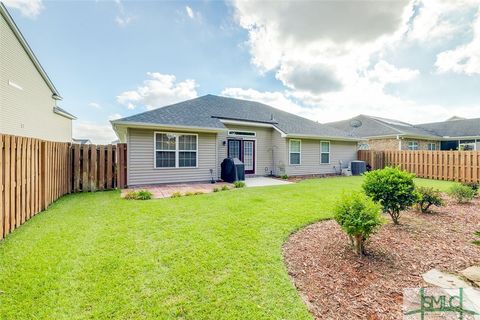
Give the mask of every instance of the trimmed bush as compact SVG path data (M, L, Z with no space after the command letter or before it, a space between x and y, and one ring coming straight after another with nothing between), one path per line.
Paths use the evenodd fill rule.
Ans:
M221 191L221 189L217 187L216 186L213 190L213 192L217 192Z
M362 255L365 253L364 246L365 242L380 226L382 222L380 213L381 211L381 206L368 197L361 193L351 193L353 194L343 195L340 200L336 203L334 210L335 214L335 219L342 229L349 237L351 242L354 247L357 254Z
M416 188L417 194L418 192L419 197L417 201L417 207L422 213L426 213L432 205L439 207L444 205L444 202L441 196L440 190L429 187L425 187L421 186Z
M281 176L281 179L287 180L289 178L288 175L285 174Z
M394 224L399 224L399 219L401 211L407 209L417 202L418 195L415 189L414 180L414 175L405 171L403 171L397 167L386 167L386 168L365 173L365 179L362 187L367 196L371 197L374 201L378 202L382 205L384 213L388 213L391 217Z
M237 188L241 188L245 187L245 182L241 181L235 181L234 183L234 187Z
M221 189L222 191L226 191L230 189L227 185L223 185Z
M151 199L153 195L150 191L146 190L140 190L136 191L129 191L125 194L124 199L129 200L147 200Z
M194 195L201 195L205 193L201 191L200 191L196 191L195 190Z
M182 196L180 192L178 191L174 192L173 192L171 196L171 198L178 198Z
M195 193L191 191L189 191L185 193L184 196L191 196L195 195Z
M464 203L471 202L473 199L475 195L475 191L470 187L459 183L455 183L455 184L451 186L448 192L448 194L458 202L460 203Z

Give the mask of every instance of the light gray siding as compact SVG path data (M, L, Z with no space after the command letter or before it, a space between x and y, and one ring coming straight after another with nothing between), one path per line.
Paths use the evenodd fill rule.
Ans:
M298 175L327 174L340 173L341 169L347 167L350 161L357 159L357 142L348 142L330 141L330 164L320 164L320 140L306 139L301 139L301 165L290 165L288 161L288 149L289 138L286 141L286 174L290 176ZM340 161L342 161L341 167L340 165Z
M55 101L52 97L52 92L4 18L0 14L0 133L40 138L49 140L70 142L72 137L72 120L54 113Z
M246 140L255 140L256 151L255 162L256 160L255 169L255 175L268 175L273 170L272 153L274 149L272 145L272 134L274 129L265 127L230 125L226 125L229 130L252 131L256 133L256 137L245 137ZM221 169L220 167L221 163L227 156L227 144L223 145L224 140L226 143L228 136L228 132L218 134L217 142L218 150L218 171L220 176Z
M128 186L152 184L171 183L193 181L207 181L211 179L210 169L214 169L214 178L218 177L215 171L217 159L216 156L216 134L212 133L198 133L198 168L154 168L154 130L138 129L129 128L128 131L128 172ZM175 132L170 130L167 132Z
M274 174L278 176L284 175L286 172L286 166L288 165L287 150L287 139L283 137L278 131L274 130L272 133L272 143L274 147Z

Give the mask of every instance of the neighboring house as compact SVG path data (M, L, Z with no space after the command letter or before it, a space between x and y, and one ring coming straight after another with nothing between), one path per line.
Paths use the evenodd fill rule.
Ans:
M110 121L120 141L128 143L127 179L129 185L133 185L195 181L205 181L220 178L221 162L228 157L236 157L244 162L247 175L303 175L340 173L341 168L348 166L351 161L356 159L357 144L360 139L349 135L344 132L280 110L261 103L211 95L201 97L116 120Z
M86 144L91 144L91 141L88 139L77 139L73 138L72 141L74 143L83 145Z
M377 117L365 115L360 115L350 119L326 124L328 125L363 138L368 139L368 142L359 144L359 149L382 150L480 150L480 118L474 119L466 119L458 117L453 117L445 121L441 122L420 124L414 125L401 121Z
M39 138L49 140L70 142L72 138L72 121L75 117L58 106L56 102L62 98L42 67L3 4L0 1L0 133Z

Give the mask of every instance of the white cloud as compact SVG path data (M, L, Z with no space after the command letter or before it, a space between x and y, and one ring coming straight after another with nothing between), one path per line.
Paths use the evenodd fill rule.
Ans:
M117 113L113 114L108 117L109 122L110 121L119 119L123 117L121 114Z
M189 17L189 18L193 19L195 18L195 14L191 8L190 6L186 6L185 8L186 12Z
M480 7L479 9L476 18L472 25L473 33L473 38L468 44L462 45L452 50L445 51L438 54L435 65L440 73L449 72L461 73L469 75L480 74Z
M115 19L115 21L120 27L124 27L128 25L133 21L134 17L130 15L127 13L121 0L115 0L115 4L116 4L118 9L118 13Z
M20 11L23 15L28 17L33 18L39 15L40 13L44 8L42 1L43 0L2 0L3 3L8 7L14 8L20 10Z
M175 76L173 75L162 74L157 72L147 72L148 79L143 82L143 85L134 90L126 91L117 96L117 102L124 105L129 109L133 109L138 105L142 105L149 109L160 107L184 100L192 99L198 96L196 89L197 86L195 80L189 79L178 82Z
M89 139L95 144L107 144L117 139L117 138L110 124L101 124L92 122L84 121L73 121L73 137L79 139Z
M420 72L418 70L414 70L407 68L398 68L391 64L383 60L381 60L375 65L373 69L367 72L367 77L370 81L379 83L383 84L392 83L396 83L406 81L413 79L418 76Z
M87 105L89 106L96 109L101 109L101 105L96 102L91 102Z

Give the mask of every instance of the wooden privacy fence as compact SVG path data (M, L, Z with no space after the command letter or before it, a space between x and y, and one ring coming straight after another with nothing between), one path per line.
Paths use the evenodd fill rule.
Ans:
M46 208L53 202L63 195L73 192L104 190L126 186L126 144L108 145L82 145L58 142L45 141L38 139L0 134L0 240L29 219Z
M473 182L480 183L480 151L385 151L359 150L357 159L365 161L373 168L371 170L380 169L386 166L398 166L407 171L415 174L419 177L442 180L449 180L463 182Z

